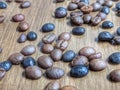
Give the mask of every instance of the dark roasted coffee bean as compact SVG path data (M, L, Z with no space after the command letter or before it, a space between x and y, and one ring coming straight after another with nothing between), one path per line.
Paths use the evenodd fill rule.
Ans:
M113 38L114 44L120 45L120 36L116 36Z
M97 3L93 3L92 5L93 9L93 11L99 11L101 8L101 4Z
M120 52L114 52L116 53L112 53L109 57L109 61L114 64L119 64L120 62Z
M72 3L76 3L76 4L80 2L82 0L71 0Z
M11 2L14 0L6 0L6 2L10 3Z
M65 86L59 89L62 90L79 90L74 86L66 85L68 86Z
M68 41L71 39L71 34L68 32L64 32L60 34L58 38L59 40L63 40Z
M2 48L0 46L0 53L2 53Z
M73 78L74 77L78 78L86 76L89 72L89 68L88 67L83 65L78 65L80 66L75 66L71 68L70 74Z
M30 41L33 41L37 39L37 35L34 31L30 31L27 35L27 39Z
M102 57L102 53L100 52L93 54L88 57L90 61L96 59L101 59Z
M71 17L71 22L76 25L80 25L81 26L84 22L82 18L83 17L78 16L75 16Z
M64 0L56 0L57 3L66 1Z
M80 0L80 2L85 2L83 3L89 4L89 0Z
M24 21L25 20L25 16L22 14L17 14L12 17L13 21L18 22Z
M15 2L20 3L24 2L22 1L24 0L15 0Z
M27 39L27 38L26 34L21 34L19 38L18 39L19 44L20 43L24 43Z
M90 23L91 19L92 19L92 15L88 14L85 14L83 17L84 23L86 23L86 24Z
M71 10L76 10L78 7L78 5L74 3L69 3L68 8L67 6L68 10L73 11Z
M5 69L4 68L0 68L0 82L2 80L6 73Z
M117 31L117 35L120 35L120 27L118 27L116 33Z
M63 7L58 7L55 11L55 17L58 18L64 18L67 14L67 9Z
M76 55L74 51L73 50L70 50L66 51L63 55L62 60L65 62L71 62L75 56Z
M51 23L47 23L43 25L42 28L42 32L49 32L54 30L55 29L55 25Z
M105 13L103 13L101 12L96 15L99 17L101 17L101 20L105 20L107 16Z
M116 9L119 10L120 10L120 3L119 1L116 5Z
M101 22L101 17L95 16L96 17L92 17L91 21L92 25L96 26L97 25Z
M102 24L102 28L107 29L115 27L114 26L114 24L110 21L104 21Z
M25 74L27 78L32 79L38 79L42 76L42 72L40 68L37 66L30 66L25 69Z
M71 12L70 15L70 16L74 16L72 17L77 16L83 16L83 12L79 11L73 11L75 12Z
M48 69L47 68L46 72L45 72L47 77L51 79L59 79L63 77L65 73L63 69L56 67L52 67Z
M101 10L101 12L106 14L107 16L110 12L110 11L109 7L105 6L103 6Z
M105 2L105 0L97 0L96 2L101 4L102 6Z
M9 61L4 61L0 63L0 68L4 68L7 72L8 71L11 69L12 65L13 64Z
M106 0L104 4L105 6L112 7L113 5L113 1L109 0Z
M0 17L0 23L3 23L5 19L5 18L2 14Z
M5 2L1 1L0 2L0 9L4 9L7 8L7 4Z
M84 5L81 9L82 12L86 14L87 14L93 11L93 7L89 5L85 6Z
M75 35L83 35L85 32L85 28L81 27L76 27L72 29L72 34Z
M80 10L83 6L87 6L87 4L83 2L79 2L81 3L78 3L78 7Z
M25 1L21 3L20 7L23 8L27 8L31 6L31 2L27 1Z
M44 44L42 47L42 52L46 54L50 54L54 49L53 45L49 44Z
M25 68L29 66L33 66L36 65L36 62L34 58L30 57L28 57L24 58L24 59L21 64L23 64L21 65Z
M18 28L19 30L24 32L25 31L29 29L29 24L27 22L23 21L19 23Z

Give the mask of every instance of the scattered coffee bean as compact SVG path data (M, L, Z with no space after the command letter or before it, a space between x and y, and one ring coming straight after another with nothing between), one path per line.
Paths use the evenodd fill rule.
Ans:
M30 66L25 69L25 74L27 78L32 79L38 79L42 76L42 72L40 68L37 66Z
M90 61L96 59L101 59L102 57L102 53L100 52L93 54L88 57Z
M79 2L81 3L78 3L78 7L80 10L83 6L87 6L87 4L83 2Z
M93 7L89 5L81 7L81 11L86 14L87 14L93 11Z
M27 38L29 41L33 41L37 39L37 35L36 32L32 31L31 31L27 34Z
M3 23L5 19L5 18L2 14L0 17L0 23Z
M103 6L101 10L101 12L106 14L107 16L110 12L110 11L109 7L105 6Z
M73 12L70 13L71 18L73 15L73 17L78 16L83 16L83 12L79 11L75 11Z
M29 24L27 22L23 21L19 23L18 28L19 30L24 32L25 31L29 29Z
M20 7L23 8L27 8L31 6L31 2L27 1L25 1L21 3Z
M6 0L6 2L10 2L9 3L13 1L14 0Z
M85 28L81 27L76 27L72 29L72 34L75 35L83 35L85 32Z
M89 14L85 14L83 17L84 23L89 24L87 23L91 23L90 22L92 18L93 17Z
M120 82L120 69L116 69L116 70L111 71L109 75L110 79L115 82Z
M47 77L51 79L59 79L63 77L65 73L63 69L56 67L52 67L48 69L47 68L46 72L45 72Z
M105 6L112 7L113 5L113 1L109 0L106 0L104 4Z
M42 47L42 52L46 54L47 54L51 53L54 49L54 47L50 44L44 44Z
M77 88L73 86L68 85L66 86L65 86L59 89L62 90L79 90Z
M72 3L74 3L78 4L81 0L71 0Z
M27 39L27 38L26 34L21 34L19 38L18 39L19 44L20 43L24 43Z
M22 14L17 14L12 17L13 21L18 22L24 21L25 20L25 16Z
M64 2L66 0L57 0L55 1L59 3L60 2Z
M101 17L95 16L96 17L92 17L91 21L93 23L91 24L95 26L98 25L101 21Z
M55 25L51 23L47 23L43 25L42 28L42 32L49 32L54 30L55 29Z
M101 20L105 20L107 16L105 13L103 13L101 12L96 15L99 17L101 17Z
M56 49L52 51L50 55L53 60L56 61L60 61L62 57L62 51L60 49Z
M0 68L2 68L6 70L7 71L9 71L11 69L12 65L13 64L9 61L4 61L0 63Z
M95 2L102 4L100 5L104 5L105 1L106 0L98 0Z
M85 2L83 3L89 4L89 0L80 0L80 2Z
M15 0L15 2L20 3L24 2L22 1L24 0Z
M94 3L92 4L93 10L94 11L99 11L101 8L101 4L99 3Z
M120 36L116 36L113 38L114 44L119 45L120 45Z
M0 46L0 53L2 53L2 48Z
M114 64L119 64L120 62L120 52L114 52L116 53L112 53L109 57L109 61Z
M117 35L120 35L120 27L118 27L116 33L117 31Z
M89 68L87 66L79 65L80 66L75 66L71 68L70 74L73 78L74 77L78 78L86 76L89 72Z
M21 51L22 54L26 56L34 54L36 51L36 49L34 45L28 45L24 47Z
M73 16L75 17L71 17L71 22L76 25L80 25L81 26L84 22L82 18L83 17L77 16Z
M102 24L102 28L107 29L115 27L114 26L114 24L110 21L104 21Z
M41 68L46 69L47 69L53 66L53 61L49 56L43 55L44 56L40 56L38 59L38 64Z
M78 5L74 3L69 3L68 8L67 6L68 10L73 11L71 10L76 10L78 7Z
M58 38L60 40L64 40L69 41L71 38L71 34L68 32L64 32L60 34Z
M1 1L0 2L0 9L4 9L7 8L7 4L5 2Z
M115 6L117 10L120 10L120 2L116 3L116 6Z
M67 9L63 7L58 7L55 11L55 17L58 18L64 18L67 14Z
M4 77L6 73L5 69L1 68L0 69L0 81L1 81L3 77Z
M21 63L23 61L24 57L21 53L13 53L11 56L10 54L9 61L11 61L12 64L17 65Z
M24 58L24 59L21 64L23 64L21 65L25 68L29 66L33 66L36 65L36 62L34 58L30 57L28 57Z

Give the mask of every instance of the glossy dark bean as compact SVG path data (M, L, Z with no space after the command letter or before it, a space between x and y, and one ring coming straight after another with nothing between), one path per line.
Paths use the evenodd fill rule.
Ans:
M71 21L73 24L81 26L84 22L82 18L83 17L77 16L73 16L75 17L71 17Z
M22 14L17 14L12 17L13 21L18 22L24 21L25 20L25 16Z
M1 68L0 69L0 82L2 80L6 73L5 69Z
M4 2L0 1L0 9L4 9L7 8L7 4Z
M85 14L83 17L84 23L86 23L86 24L90 23L91 19L92 19L92 15L88 14Z
M15 2L20 3L24 2L22 1L24 0L15 0Z
M27 38L26 34L21 34L19 38L18 39L19 44L20 43L24 43L27 39Z
M66 1L64 0L56 0L57 3Z
M80 2L85 2L83 3L89 4L89 0L80 0Z
M27 8L31 6L31 2L27 1L25 1L21 3L20 7L23 8Z
M116 3L116 6L115 6L117 10L120 10L120 2Z
M3 23L5 19L5 18L2 14L0 17L0 23Z
M55 25L51 23L47 23L43 25L42 28L42 32L49 32L54 30L55 29Z
M32 41L36 40L37 39L37 35L36 32L30 31L27 35L27 40Z
M92 5L93 9L93 11L99 11L101 8L101 4L97 3L93 3Z
M103 13L101 12L96 15L99 17L101 17L101 20L105 20L107 16L105 13Z
M68 8L67 6L68 10L73 11L71 10L76 10L78 7L78 5L74 3L69 3Z
M101 21L101 17L95 16L96 17L92 17L91 20L92 25L94 26L98 25Z
M81 27L76 27L72 29L72 34L75 35L83 35L85 32L85 28Z
M105 13L107 16L110 12L110 11L109 7L105 6L103 6L101 10L101 12Z
M4 68L7 72L8 71L11 69L12 65L13 64L9 61L4 61L0 63L0 68Z
M114 26L114 24L110 21L104 21L102 24L102 28L107 29L115 27Z
M55 11L55 17L58 18L64 18L67 14L67 9L63 7L58 7Z
M6 2L10 3L14 0L6 0Z
M119 64L120 62L120 52L114 52L116 53L112 53L109 57L109 61L114 64Z
M116 33L117 31L117 35L120 35L120 27L118 27Z

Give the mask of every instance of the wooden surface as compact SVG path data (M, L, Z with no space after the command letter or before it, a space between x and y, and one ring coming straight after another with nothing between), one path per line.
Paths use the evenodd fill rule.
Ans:
M69 19L66 18L62 19L56 19L53 17L53 13L56 8L60 6L68 7L67 6L70 0L67 0L63 3L57 4L52 1L54 0L28 0L32 2L32 6L29 8L25 9L21 9L19 8L19 4L14 2L9 4L8 3L8 8L3 10L0 10L0 15L5 15L6 18L3 24L0 24L0 45L3 49L3 51L0 55L0 61L2 61L7 60L9 56L13 53L18 52L26 45L33 44L31 45L36 45L37 51L33 56L36 60L42 54L38 48L39 43L44 34L40 32L40 29L43 24L49 22L54 23L56 27L54 33L58 35L63 32L67 31L70 32L72 28L74 27L69 24ZM69 77L69 74L70 68L68 65L68 63L64 63L60 61L61 62L55 62L54 65L63 68L65 71L65 76L59 80L58 81L63 85L61 86L67 85L71 85L75 86L81 90L120 90L120 83L116 83L110 82L107 78L107 74L108 76L109 72L115 69L120 68L120 65L112 65L108 64L107 68L105 70L98 72L94 72L90 71L90 72L86 77L77 79ZM110 20L114 22L115 26L114 28L106 30L101 29L99 26L93 27L86 25L82 26L86 28L86 32L85 35L77 37L73 35L69 45L68 50L70 49L75 51L78 52L80 48L84 47L85 46L91 46L95 48L98 52L102 52L103 56L103 60L107 60L108 56L112 53L120 50L120 46L115 46L111 45L108 43L97 43L96 40L97 37L99 32L104 31L108 31L112 33L114 33L117 28L120 24L120 18L116 16L115 16L115 12L111 11L106 20ZM0 82L0 90L43 90L47 83L51 81L44 76L41 78L37 80L29 80L25 78L22 74L24 70L22 67L18 65L19 66L13 66L11 70L7 72L6 76ZM36 41L28 41L22 44L17 43L18 35L19 37L21 33L16 30L18 23L11 22L11 17L16 14L17 14L20 13L25 14L26 18L25 20L29 23L31 27L30 28L26 33L30 31L34 31L38 33L38 37ZM89 0L93 2L96 0Z

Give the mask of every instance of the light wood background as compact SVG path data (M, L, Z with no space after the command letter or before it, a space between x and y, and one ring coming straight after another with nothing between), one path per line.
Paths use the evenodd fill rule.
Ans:
M25 46L30 44L35 45L36 45L36 49L39 44L39 43L44 35L44 34L40 32L40 29L43 24L49 22L54 23L56 27L54 33L58 35L63 32L67 31L69 32L71 31L73 27L69 23L69 19L66 18L62 19L54 19L53 14L55 9L60 6L67 7L68 4L70 0L65 0L65 2L57 4L52 1L54 0L28 0L32 2L32 6L30 8L24 9L20 9L19 6L20 4L13 2L9 4L8 3L8 8L3 10L0 10L0 15L4 15L6 18L4 22L5 23L0 24L0 45L3 49L3 51L0 55L0 61L2 61L7 60L9 56L13 53L18 52ZM120 83L116 83L110 82L107 78L107 74L108 76L109 72L115 69L120 68L120 65L112 65L108 64L107 68L105 70L98 72L94 72L90 71L88 75L86 77L77 79L69 77L68 72L69 74L70 68L67 63L59 62L55 62L54 65L63 68L66 72L64 77L59 80L58 80L61 84L62 86L67 85L71 85L75 86L80 90L120 90ZM120 46L115 46L111 45L108 43L100 43L96 42L96 38L97 38L99 32L104 31L108 31L112 33L114 33L116 30L120 25L120 18L114 15L116 13L111 10L111 12L108 16L106 20L114 21L113 22L115 26L115 27L111 29L105 30L101 29L99 26L93 27L86 25L82 26L86 28L86 32L85 35L77 37L73 35L68 48L69 49L73 50L77 53L79 49L85 46L91 46L95 48L98 52L102 52L103 56L103 60L107 60L108 56L112 53L120 50ZM6 76L0 82L0 90L43 90L47 83L51 81L44 76L41 78L37 80L29 80L22 76L22 74L24 70L21 66L17 65L19 66L13 66L11 70L7 72ZM17 43L17 40L21 33L16 30L18 23L11 22L11 17L16 14L19 14L17 13L21 13L26 16L25 20L30 24L30 28L26 33L30 31L34 31L38 33L38 37L36 41L28 41L22 44ZM38 48L37 51L33 56L36 60L42 54ZM96 1L94 0L89 0L91 1L91 3ZM115 4L114 6L111 8L114 8ZM95 14L96 13L92 14L95 15Z

